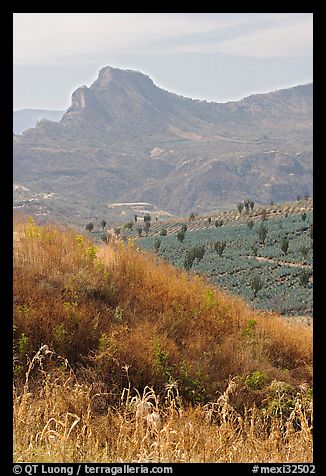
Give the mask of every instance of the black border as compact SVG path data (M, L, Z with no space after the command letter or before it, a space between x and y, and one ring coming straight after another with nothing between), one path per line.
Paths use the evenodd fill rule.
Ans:
M13 447L12 424L12 300L13 293L12 278L12 185L13 178L12 169L12 103L13 81L12 73L13 29L13 15L15 11L20 12L25 11L26 4L23 8L13 8L3 11L1 32L4 36L2 43L2 79L4 83L2 90L2 106L5 105L8 121L3 120L1 130L3 138L2 146L2 169L4 176L1 182L2 202L1 259L1 269L4 275L1 288L4 294L1 324L3 326L1 347L2 357L2 381L1 402L0 406L3 434L1 446L1 464L2 474L12 474L12 460ZM313 179L314 219L316 223L314 238L314 333L313 337L314 349L314 462L316 466L316 474L320 474L325 443L324 433L325 429L322 425L322 418L325 413L325 405L321 393L321 389L325 379L322 361L325 338L323 331L323 325L326 318L322 311L321 298L324 290L323 283L322 251L324 247L322 243L323 211L322 205L323 197L322 182L323 178L323 170L324 152L318 149L321 145L321 135L318 129L324 128L319 106L323 91L319 83L321 61L318 57L321 47L323 20L319 9L311 5L305 5L304 10L314 14L314 147L315 153ZM198 464L194 463L186 464L165 464L174 468L173 474L186 474L193 469L209 474L225 473L235 470L237 474L252 474L253 463L204 463ZM291 8L282 3L282 8L273 7L273 11L289 12ZM259 11L262 5L256 7L247 5L254 12ZM174 6L180 12L187 8ZM6 66L4 56L9 61ZM299 10L300 6L296 3L295 7ZM206 8L207 12L211 10L210 6ZM264 462L263 466L272 466ZM43 5L39 11L45 10ZM3 118L6 113L2 112ZM142 465L150 467L153 465ZM153 8L152 4L149 9Z

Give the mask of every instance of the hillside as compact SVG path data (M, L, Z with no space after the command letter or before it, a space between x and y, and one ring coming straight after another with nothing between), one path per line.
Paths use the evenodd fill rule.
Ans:
M59 122L65 112L66 111L55 111L39 109L24 109L20 110L13 111L13 134L22 134L26 130L35 127L38 122L45 119L50 121Z
M195 211L203 213L215 208L232 208L236 202L252 194L257 203L292 200L297 194L312 193L312 84L251 96L240 101L221 104L184 98L157 87L150 78L138 72L107 67L101 70L97 79L90 87L82 86L73 93L70 107L59 123L43 121L14 140L14 184L30 189L23 202L14 195L16 207L25 207L40 217L74 221L78 224L95 211L99 215L119 218L107 205L116 203L145 202L167 214L180 216ZM53 201L40 200L33 204L27 201L42 193L53 193Z
M312 423L311 390L312 342L310 328L286 321L279 316L253 310L240 299L216 290L197 276L192 276L149 254L122 243L96 247L83 236L53 227L38 227L32 221L25 223L16 220L14 227L14 405L14 461L43 462L101 462L186 462L310 462L312 458Z
M313 203L311 198L305 197L294 202L258 207L253 204L253 209L247 209L220 212L216 211L209 215L203 216L192 214L189 218L164 220L154 212L149 214L151 218L149 228L145 228L144 213L125 223L121 222L115 230L121 240L134 239L140 248L154 252L162 258L181 268L190 267L192 272L207 277L211 283L232 293L240 295L255 307L280 313L287 316L313 316ZM94 242L99 243L108 239L113 230L103 230L98 221L89 236ZM252 287L252 279L261 279L262 288L255 297ZM195 252L195 247L203 248L202 255L191 261L187 261L191 253Z

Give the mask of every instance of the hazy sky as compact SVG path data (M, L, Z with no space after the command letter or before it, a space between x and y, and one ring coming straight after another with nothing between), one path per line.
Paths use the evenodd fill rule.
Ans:
M72 91L83 84L89 86L96 78L103 65L137 70L149 75L158 86L184 96L221 102L239 99L253 93L264 92L310 82L313 80L313 13L70 13L14 13L14 58L14 90L13 109L33 108L63 110L69 108Z

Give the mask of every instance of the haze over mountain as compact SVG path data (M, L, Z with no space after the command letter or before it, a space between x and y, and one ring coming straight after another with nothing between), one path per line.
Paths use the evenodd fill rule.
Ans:
M37 213L66 218L76 222L92 216L116 216L107 205L114 203L144 202L175 215L184 215L194 211L201 213L214 209L231 208L239 201L250 196L258 203L292 200L299 194L312 193L312 107L313 85L308 84L265 94L252 95L240 101L224 103L206 102L183 97L157 87L149 77L139 72L106 67L100 71L97 79L90 87L82 86L73 93L71 105L59 123L44 120L14 139L14 199L17 207L32 205Z
M20 134L26 130L33 127L41 120L45 119L50 120L56 122L60 121L65 111L55 111L39 109L21 109L13 112L13 130L14 134Z

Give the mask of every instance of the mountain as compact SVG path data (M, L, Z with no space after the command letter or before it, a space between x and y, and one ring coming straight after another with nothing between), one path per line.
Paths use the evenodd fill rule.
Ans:
M213 209L233 208L237 202L249 196L259 203L290 200L300 194L312 192L312 145L313 85L309 84L264 94L252 95L240 101L217 103L185 98L157 87L149 77L139 72L106 67L100 71L97 79L90 87L82 86L73 93L70 107L58 123L44 120L14 139L14 162L15 204L32 206L25 201L34 199L33 210L42 215L82 222L87 217L103 217L125 219L130 211L130 203L143 202L173 215L184 215L193 211L208 212ZM119 207L119 216L112 205L128 203L128 213ZM44 194L51 195L50 199L42 198ZM22 194L21 187L29 189Z
M13 130L14 134L19 134L23 133L26 129L32 128L41 120L45 119L50 120L56 122L60 121L65 111L56 111L37 109L21 109L13 112Z

